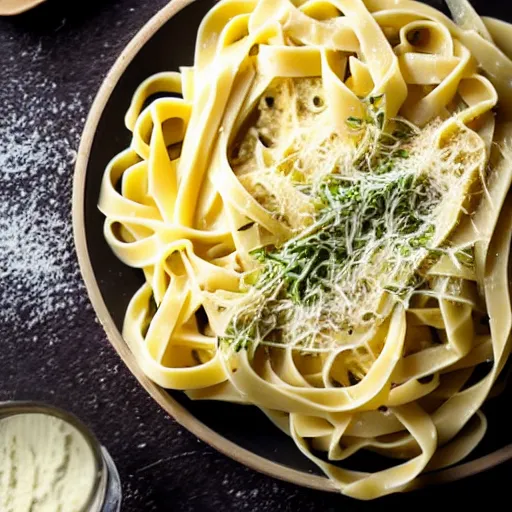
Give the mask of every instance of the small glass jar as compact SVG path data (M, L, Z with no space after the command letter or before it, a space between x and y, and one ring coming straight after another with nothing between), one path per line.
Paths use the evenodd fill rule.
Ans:
M121 507L121 500L122 494L119 474L113 461L106 449L102 446L89 428L75 416L61 409L40 402L24 401L17 402L0 402L0 422L8 417L31 414L47 415L61 420L75 429L90 450L95 465L94 480L90 486L91 491L85 503L80 512L119 512Z

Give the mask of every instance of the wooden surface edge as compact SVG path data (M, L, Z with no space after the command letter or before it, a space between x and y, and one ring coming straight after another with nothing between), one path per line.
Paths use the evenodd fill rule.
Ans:
M4 0L0 2L0 16L12 16L20 14L29 10L45 2L47 0Z

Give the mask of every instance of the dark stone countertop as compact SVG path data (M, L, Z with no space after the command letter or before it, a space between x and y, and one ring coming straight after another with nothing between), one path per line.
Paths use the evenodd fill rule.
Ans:
M459 507L474 503L480 497L504 498L510 496L506 484L512 465L509 464L451 486L386 499L370 505L337 496L303 489L260 475L216 452L180 427L155 404L119 360L95 318L80 277L74 253L70 215L73 162L86 114L101 81L123 47L150 16L165 4L166 0L87 0L69 2L52 0L28 14L0 21L0 400L40 399L72 411L89 424L112 455L120 471L124 496L123 511L271 511L357 511L386 504L403 507L422 503L443 508L448 494L455 496Z

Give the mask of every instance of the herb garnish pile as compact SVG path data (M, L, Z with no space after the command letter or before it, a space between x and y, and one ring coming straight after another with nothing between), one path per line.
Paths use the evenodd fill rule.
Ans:
M346 121L357 140L351 168L336 168L317 182L307 183L297 182L296 186L310 197L315 206L315 213L310 223L302 232L279 247L261 247L251 253L259 265L248 277L247 299L232 317L221 341L235 351L259 344L274 346L291 345L307 353L327 351L339 343L346 343L352 334L366 330L389 314L389 305L400 301L407 304L415 289L422 283L422 267L438 253L433 244L435 232L435 211L444 196L439 184L428 175L428 167L419 166L410 153L420 132L405 120L390 120L384 130L384 97L373 97L367 103L368 116L364 119L351 117Z

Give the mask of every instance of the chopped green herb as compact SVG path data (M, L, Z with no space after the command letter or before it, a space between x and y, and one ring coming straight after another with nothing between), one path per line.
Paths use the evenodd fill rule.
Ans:
M356 130L360 129L363 125L363 119L357 117L351 116L347 118L346 123L350 128Z
M378 107L380 105L384 98L384 95L382 94L375 96L370 96L369 99L370 104Z
M366 98L367 114L364 118L351 116L345 121L351 129L361 131L361 149L357 148L351 169L338 169L314 183L300 182L300 192L310 197L314 212L311 224L279 247L260 247L250 253L259 267L244 280L250 287L246 303L233 316L221 341L236 352L261 343L284 345L291 344L305 350L319 350L338 336L349 336L382 320L380 305L384 296L406 303L424 280L420 270L427 260L431 265L441 253L433 244L436 232L433 212L443 199L439 189L426 172L411 165L410 143L419 132L405 120L389 119L389 132L385 131L385 99L382 95Z
M384 127L385 121L385 113L382 111L381 111L377 113L376 118L377 126L380 130L381 129Z

